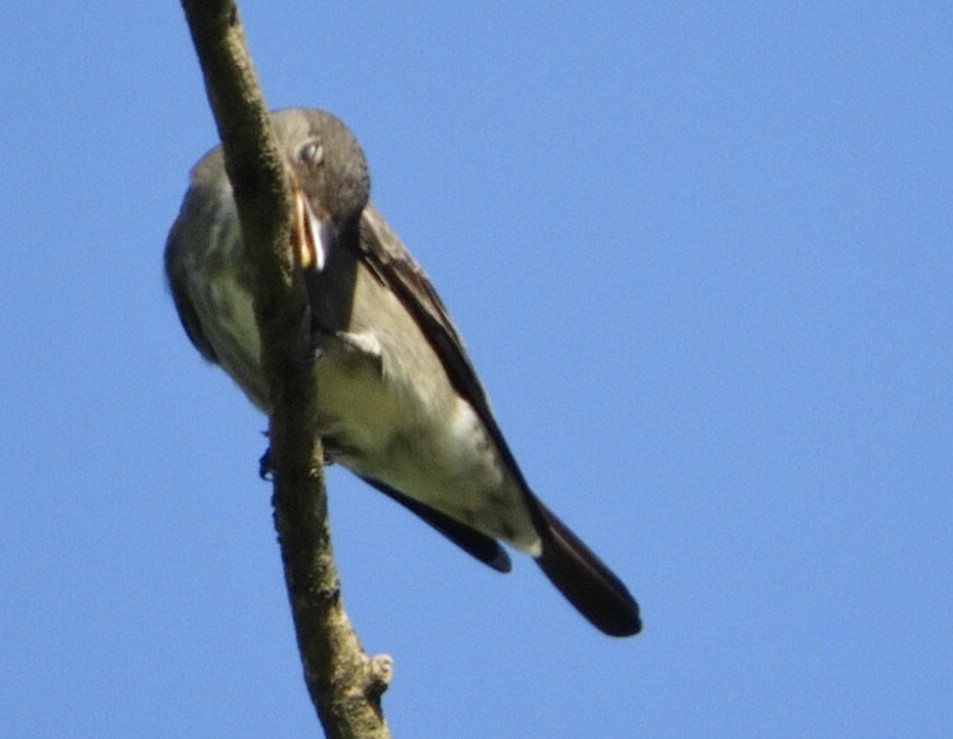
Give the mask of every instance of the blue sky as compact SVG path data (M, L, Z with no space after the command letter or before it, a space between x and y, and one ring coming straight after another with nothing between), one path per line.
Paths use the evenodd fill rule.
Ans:
M407 737L936 736L953 733L953 380L953 9L944 4L822 3L779 4L487 3L471 9L448 3L309 3L243 3L248 37L270 106L326 106L348 121L368 152L376 202L430 274L466 338L504 431L533 488L625 578L643 606L645 633L625 642L602 637L567 606L526 558L505 578L475 563L399 508L336 468L329 475L333 526L346 603L367 651L393 654L397 672L384 706L395 735ZM5 466L0 504L0 736L309 736L316 724L302 684L271 519L270 488L255 477L265 424L222 373L203 364L180 329L161 276L161 253L194 161L216 141L182 11L176 2L63 4L40 0L6 9L0 33L0 224L0 372Z

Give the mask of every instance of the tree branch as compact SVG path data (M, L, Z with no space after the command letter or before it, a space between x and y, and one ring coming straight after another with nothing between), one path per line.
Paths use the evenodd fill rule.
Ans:
M291 198L286 175L233 0L181 0L203 73L207 93L223 146L227 171L234 191L246 251L258 278L254 291L255 314L262 340L262 362L274 409L269 430L274 481L274 513L288 591L307 687L327 737L390 737L379 701L390 680L391 663L385 655L370 660L362 649L343 608L339 579L332 555L323 472L323 452L316 428L316 383L313 363L300 361L309 354L308 309L305 294L294 271L289 248Z

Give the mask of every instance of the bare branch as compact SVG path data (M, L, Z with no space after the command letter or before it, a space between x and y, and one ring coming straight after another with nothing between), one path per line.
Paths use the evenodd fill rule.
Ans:
M275 411L270 420L271 459L275 474L273 503L286 580L307 687L328 737L390 737L379 701L390 680L391 665L388 657L369 659L362 649L343 608L339 580L332 555L323 472L323 453L316 427L315 367L301 358L308 356L307 303L291 265L289 245L291 199L285 170L271 130L266 107L245 42L235 2L231 0L181 0L204 75L207 94L217 124L244 234L258 279L255 289L255 311L262 340L262 361Z

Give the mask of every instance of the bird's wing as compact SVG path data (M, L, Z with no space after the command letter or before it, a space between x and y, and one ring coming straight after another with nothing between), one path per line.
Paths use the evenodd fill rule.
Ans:
M192 253L202 250L190 249L190 241L206 236L199 226L213 218L213 211L218 205L218 199L210 197L201 198L194 184L189 190L183 202L180 213L170 230L164 255L166 276L178 315L189 339L207 361L218 364L219 360L204 330L197 310L192 300L189 287L189 273L192 268Z
M641 627L638 605L619 578L580 539L540 502L530 490L494 419L484 390L467 355L461 338L453 324L445 307L425 274L377 210L369 204L362 214L360 244L361 258L373 274L397 296L416 321L439 358L452 384L478 415L511 473L520 485L525 503L543 543L537 563L550 580L585 617L608 635L622 636L638 633ZM466 534L467 527L455 523L452 529L444 529L442 518L430 515L426 520L468 551L492 566L495 550L479 537L474 540ZM415 507L374 481L368 481L420 514Z
M425 273L374 206L369 204L362 214L360 246L362 259L373 274L397 296L418 324L440 360L454 388L471 406L479 417L513 476L519 482L533 516L537 517L535 501L503 436L492 414L486 394L467 355L463 342L451 319L447 310Z

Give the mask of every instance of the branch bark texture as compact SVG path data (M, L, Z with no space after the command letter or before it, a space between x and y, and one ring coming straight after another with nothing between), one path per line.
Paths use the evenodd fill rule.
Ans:
M226 167L234 192L244 240L258 280L255 289L255 312L262 338L262 362L274 409L269 430L274 481L274 513L305 682L327 737L383 739L390 736L379 701L390 679L390 659L383 655L370 660L363 650L343 608L339 579L332 554L323 471L323 450L315 425L316 391L314 365L301 360L309 355L308 312L305 294L294 272L289 247L291 199L287 178L233 0L181 0L204 77L206 90L223 146Z

